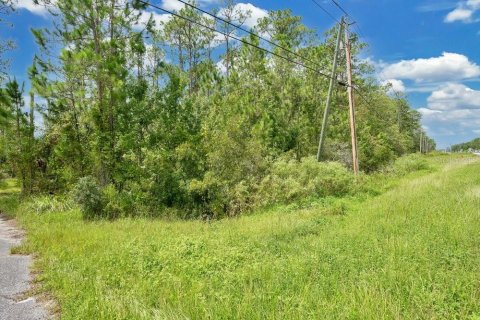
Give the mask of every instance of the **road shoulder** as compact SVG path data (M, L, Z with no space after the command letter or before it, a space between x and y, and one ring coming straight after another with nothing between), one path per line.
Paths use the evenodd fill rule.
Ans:
M32 263L32 257L24 255L14 255L10 254L10 249L15 246L19 245L23 239L23 234L19 229L15 227L12 221L0 215L0 319L5 320L41 320L49 318L46 309L33 297L27 296L31 286L32 277L30 272L30 268Z

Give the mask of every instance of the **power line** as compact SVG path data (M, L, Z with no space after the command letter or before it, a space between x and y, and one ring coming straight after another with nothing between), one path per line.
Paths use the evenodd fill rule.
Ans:
M380 74L377 74L377 76L380 80L381 81L383 86L390 84L391 86L390 90L392 91L397 99L398 100L400 100L401 94L393 87L393 83L388 81L389 80L384 79Z
M195 24L212 31L223 35L230 38L238 41L246 45L251 46L255 48L292 63L315 72L324 77L330 79L334 79L339 84L343 86L348 86L347 84L326 74L321 71L289 58L281 55L274 52L251 43L243 39L221 31L217 30L214 28L194 20L188 17L183 16L172 11L165 9L161 7L142 0L138 0L139 2L157 9L189 22Z
M386 118L384 114L382 114L379 112L374 108L369 107L368 110L373 112L377 118L381 120L384 124L389 124L389 120L387 119ZM353 86L353 89L363 101L367 106L371 106L374 104L364 95L363 95L357 87Z
M342 7L337 0L331 0L335 6L341 10L346 16L351 18L353 20L352 23L357 30L357 33L363 38L365 38L365 36L363 36L360 26L358 24L351 14L348 13L347 10Z
M157 9L187 21L223 35L238 41L244 44L255 48L297 65L315 72L324 77L336 81L340 85L347 87L349 87L349 85L320 71L316 69L299 62L266 49L259 46L251 43L243 39L221 31L217 30L210 26L206 25L187 17L178 14L172 11L165 9L142 0L139 0L139 2ZM352 87L367 105L372 105L372 103L361 93L357 87L353 85ZM375 114L381 118L383 118L375 109L371 109ZM247 32L262 39L263 38L252 32L246 31Z
M336 6L342 11L345 15L350 17L350 16L346 10L335 0L331 0L335 5Z
M260 39L273 46L283 50L305 61L307 61L315 65L319 66L319 64L299 54L272 41L261 36L254 32L236 24L223 18L213 14L194 5L186 1L182 0L176 0L186 5L207 15L215 19L223 22L239 30L240 30ZM314 1L316 0L311 0Z
M360 27L357 21L351 21L353 22L349 24L349 26L353 26L356 30L356 34L357 34L359 38L364 38L365 41L366 39L366 38L363 34L363 32L362 32Z
M340 23L340 21L336 18L326 9L319 3L315 0L310 0L323 11L331 18L338 23Z
M357 22L356 24L355 22L354 27L357 31L357 33L358 35L366 40L366 38L363 33L359 24Z

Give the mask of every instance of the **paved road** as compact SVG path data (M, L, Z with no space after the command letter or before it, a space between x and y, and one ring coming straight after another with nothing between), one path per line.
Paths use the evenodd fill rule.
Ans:
M31 263L31 257L27 256L14 255L10 255L10 248L20 243L21 237L19 232L0 216L0 320L39 320L48 319L47 312L32 298L25 297L24 294L30 287L29 283L31 279L29 271L29 267Z

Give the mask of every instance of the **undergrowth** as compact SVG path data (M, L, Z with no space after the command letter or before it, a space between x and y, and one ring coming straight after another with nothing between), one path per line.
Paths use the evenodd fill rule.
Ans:
M310 197L286 205L278 204L252 214L230 219L203 221L168 221L156 219L125 218L114 221L84 221L78 207L64 208L48 205L46 210L35 212L27 200L15 209L13 195L0 197L0 208L10 207L28 234L28 239L18 251L37 254L35 269L40 272L41 291L52 293L61 305L62 319L329 319L335 318L386 319L475 319L480 316L480 299L478 267L480 260L479 208L480 164L479 159L463 156L423 156L428 165L402 164L401 170L379 175L358 177L358 193L341 196ZM412 168L423 170L404 173Z

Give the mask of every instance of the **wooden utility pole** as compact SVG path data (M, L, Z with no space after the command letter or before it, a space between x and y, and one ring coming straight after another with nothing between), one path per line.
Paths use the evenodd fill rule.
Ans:
M333 66L332 71L330 77L330 81L328 93L327 95L326 106L323 119L318 148L317 157L317 161L320 161L322 152L323 150L325 137L327 129L328 122L328 118L332 97L333 89L336 81L336 74L341 37L343 32L344 24L344 18L342 17L339 28L336 41L336 46L334 55Z
M349 100L350 129L351 131L352 156L353 160L353 168L355 175L358 175L359 171L358 153L357 146L356 127L355 112L355 108L353 90L352 70L351 57L351 47L348 26L345 29L345 42L346 60L347 68L348 84L347 88Z

